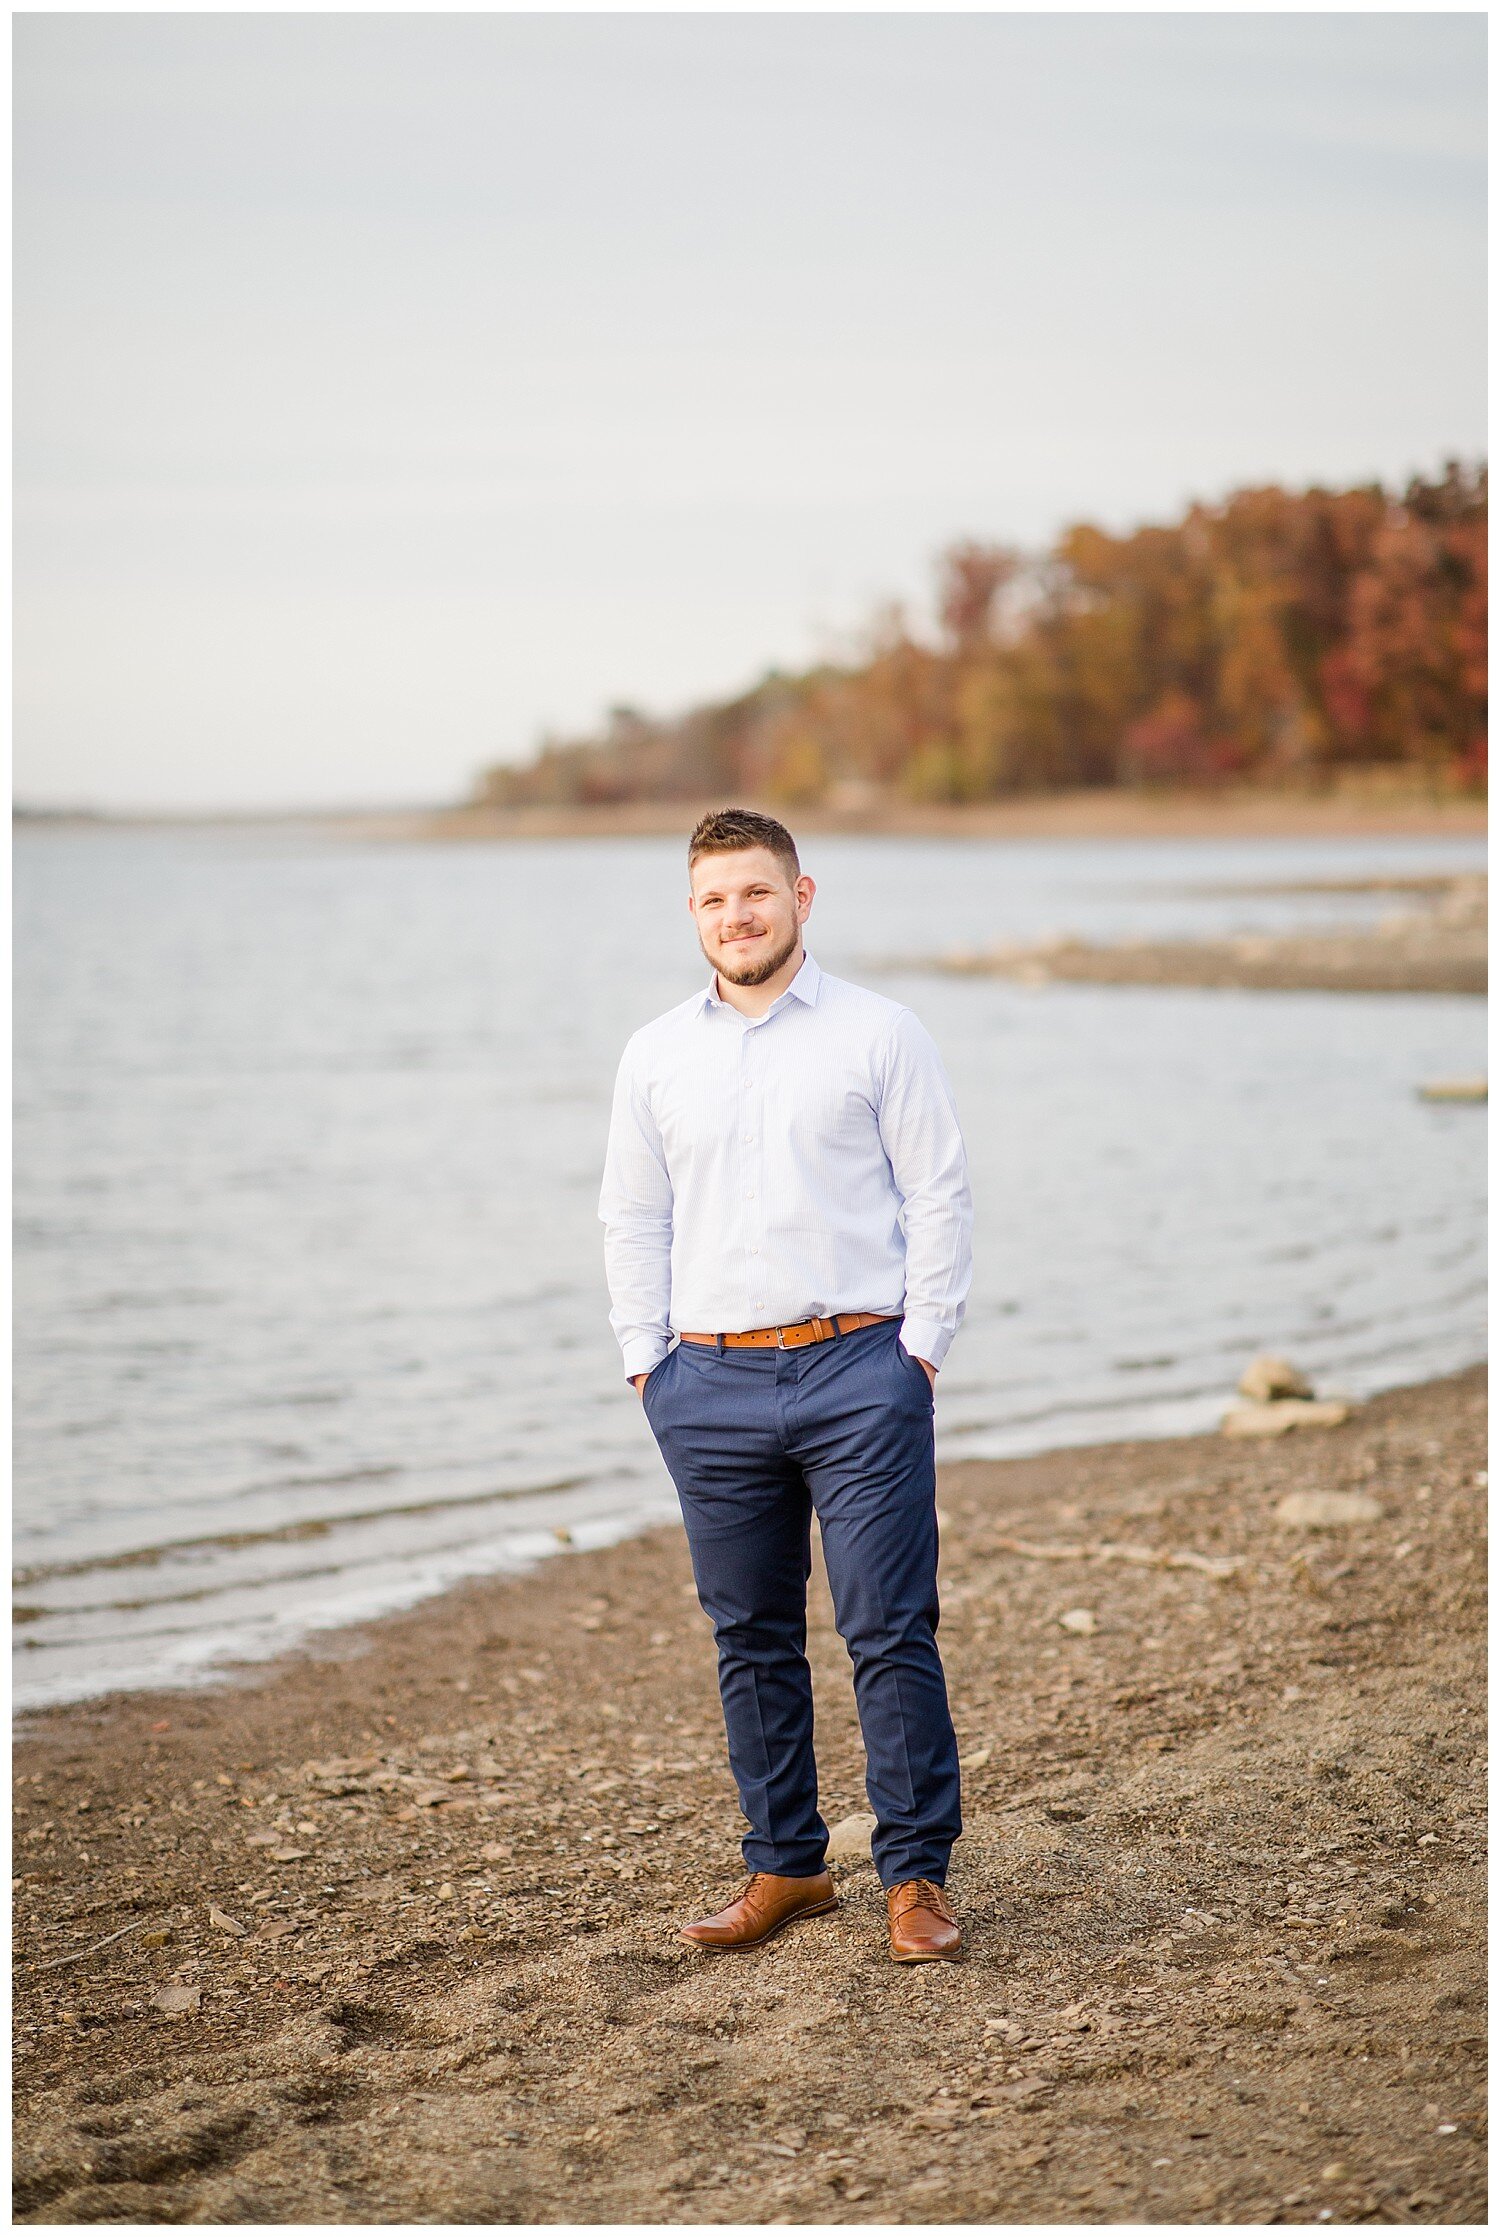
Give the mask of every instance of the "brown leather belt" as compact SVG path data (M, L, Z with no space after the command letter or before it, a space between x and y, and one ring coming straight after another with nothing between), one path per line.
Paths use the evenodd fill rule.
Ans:
M796 1348L825 1341L834 1337L901 1316L860 1312L842 1314L829 1318L814 1317L799 1323L741 1332L726 1332L721 1339L726 1347L745 1347ZM680 1342L717 1347L718 1335L679 1331Z

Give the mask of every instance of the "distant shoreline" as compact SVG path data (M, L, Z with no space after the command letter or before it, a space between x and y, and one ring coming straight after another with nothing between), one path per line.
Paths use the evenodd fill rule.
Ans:
M1177 840L1481 836L1487 831L1487 804L1474 798L1431 799L1394 792L1280 793L1246 789L1215 794L1091 789L958 806L891 801L842 806L766 804L799 834L997 840ZM121 814L18 808L12 820L25 830L255 829L313 832L364 843L491 843L536 839L647 837L685 839L700 815L723 799L511 808L448 807Z

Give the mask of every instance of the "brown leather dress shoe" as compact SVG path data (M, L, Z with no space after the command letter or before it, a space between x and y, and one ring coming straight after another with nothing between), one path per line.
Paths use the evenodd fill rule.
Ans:
M825 1870L811 1876L787 1877L755 1872L740 1896L722 1911L681 1929L682 1937L697 1946L713 1950L740 1950L758 1947L795 1918L833 1912L839 1905L830 1874Z
M898 1884L887 1891L891 1957L899 1964L958 1958L961 1950L961 1934L954 1912L943 1890L930 1880L914 1880Z

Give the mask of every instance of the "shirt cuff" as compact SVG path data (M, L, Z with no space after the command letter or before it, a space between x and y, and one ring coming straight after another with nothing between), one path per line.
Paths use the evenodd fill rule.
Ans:
M671 1347L666 1341L650 1336L633 1337L622 1346L624 1372L627 1382L637 1375L647 1373L666 1356Z
M900 1340L910 1357L927 1361L935 1370L940 1369L952 1341L952 1335L938 1324L908 1317L903 1320L900 1332Z

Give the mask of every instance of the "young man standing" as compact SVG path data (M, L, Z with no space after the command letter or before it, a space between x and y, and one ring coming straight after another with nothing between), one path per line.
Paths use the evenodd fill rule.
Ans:
M939 1654L932 1386L963 1315L970 1274L971 1208L963 1143L942 1061L922 1025L901 1004L821 972L801 940L815 892L784 826L752 810L728 809L703 818L689 843L690 908L712 976L706 988L631 1036L618 1072L600 1206L614 1331L681 1501L700 1602L714 1624L730 1763L750 1830L742 1846L751 1881L727 1908L682 1930L689 1941L714 1951L755 1947L792 1920L836 1909L817 1797L811 1682L805 1647L811 1513L816 1510L838 1626L848 1648L866 1753L875 1863L887 1892L891 1955L900 1963L957 1956L961 1938L943 1883L961 1824L957 1752Z

